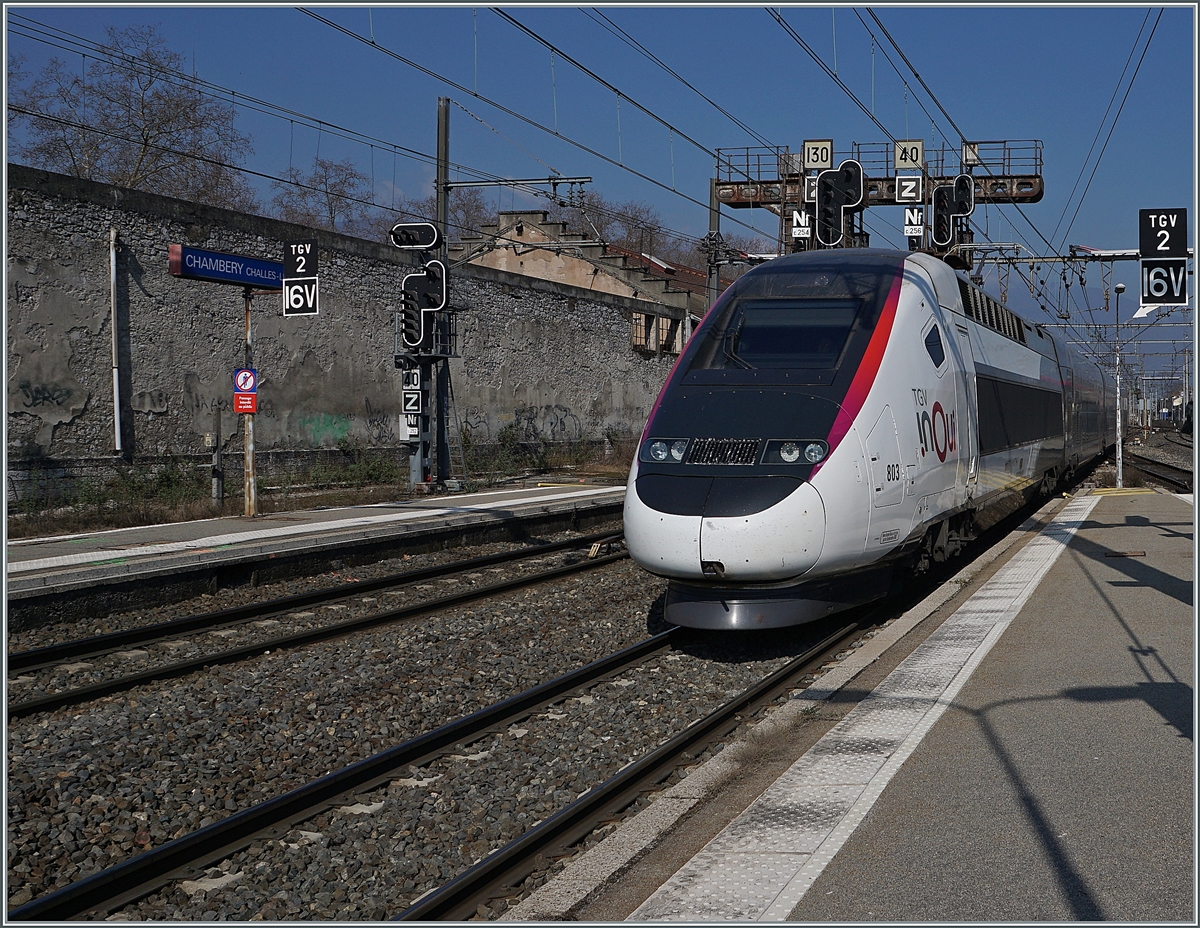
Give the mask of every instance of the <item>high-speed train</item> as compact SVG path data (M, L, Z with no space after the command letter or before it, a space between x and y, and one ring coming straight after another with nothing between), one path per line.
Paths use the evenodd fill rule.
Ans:
M766 629L809 621L886 595L895 572L919 570L955 554L968 541L1039 493L1048 492L1112 445L1115 428L1114 391L1106 374L1038 326L1029 324L934 255L876 250L829 249L776 258L743 275L712 306L670 373L647 422L631 469L624 506L625 537L630 554L644 569L669 579L665 619L672 624L713 629Z

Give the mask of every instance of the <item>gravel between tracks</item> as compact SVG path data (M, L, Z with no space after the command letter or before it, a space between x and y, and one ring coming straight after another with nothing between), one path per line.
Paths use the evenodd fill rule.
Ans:
M658 628L663 583L627 561L408 626L384 629L153 685L79 709L21 719L9 727L9 906L13 906L150 848L638 640ZM733 638L718 636L593 690L590 700L566 701L506 733L477 743L456 760L437 762L365 797L356 809L326 812L278 841L259 842L212 869L209 883L174 884L121 912L121 919L276 919L377 918L395 914L420 895L548 815L801 650L801 635L757 639L753 655Z
M440 551L391 558L374 563L335 569L329 572L256 586L245 585L223 588L213 594L206 593L189 601L98 616L85 625L77 622L50 623L31 628L8 629L7 648L10 653L38 648L68 640L140 627L200 613L243 606L272 599L316 591L355 580L368 580L449 563L463 559L525 549L534 543L551 543L577 536L575 532L559 532L525 542L498 542L466 547L447 548ZM622 530L620 519L595 528L588 534L608 530L618 533Z
M1184 436L1165 432L1152 432L1126 442L1124 447L1127 451L1170 466L1191 470L1193 465L1193 455L1192 444Z

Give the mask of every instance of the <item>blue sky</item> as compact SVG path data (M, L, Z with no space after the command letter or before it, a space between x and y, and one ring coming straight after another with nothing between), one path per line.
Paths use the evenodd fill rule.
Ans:
M434 153L437 96L451 96L451 160L482 172L509 177L592 176L595 189L612 200L645 200L670 228L699 237L707 228L707 211L667 188L706 203L713 156L684 140L685 134L709 150L760 144L710 104L599 25L593 8L534 6L504 8L506 12L622 92L624 100L521 32L489 7L315 6L310 10L463 86L456 90L292 7L9 6L15 13L97 41L107 27L154 24L205 80L407 148ZM973 140L1042 140L1046 197L1020 215L1011 207L977 210L975 218L994 241L1019 241L1047 251L1033 226L1059 249L1067 242L1102 248L1136 248L1138 208L1188 207L1190 240L1195 242L1195 14L1193 6L1165 8L1083 203L1080 197L1161 8L1104 6L880 7L873 10L962 133ZM596 7L687 80L771 143L797 149L805 138L833 138L838 155L849 153L850 143L886 142L886 136L760 6L690 7ZM863 8L806 5L783 8L783 17L896 138L924 138L929 149L960 138ZM252 136L255 152L246 165L269 175L310 164L319 144L322 157L352 158L365 173L373 173L377 200L386 206L393 195L424 196L432 190L433 166L260 114L243 111L238 128ZM500 111L470 90L659 181L658 187ZM869 210L873 246L903 245L898 208ZM78 65L80 58L9 33L8 52L24 54L32 71L52 54ZM764 211L738 211L723 221L726 230L749 233L734 220L747 221L773 238L778 221ZM502 209L535 205L528 196L488 193ZM1137 293L1137 264L1118 264L1115 277ZM1035 319L1040 310L1014 286L1013 307ZM631 100L649 109L678 132L639 112ZM1098 281L1088 281L1091 305L1099 302Z

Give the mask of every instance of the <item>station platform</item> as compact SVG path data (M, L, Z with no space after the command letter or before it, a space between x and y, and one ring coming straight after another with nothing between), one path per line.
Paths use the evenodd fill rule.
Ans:
M165 594L166 587L212 583L219 574L232 583L235 574L258 571L264 580L271 569L282 573L285 564L311 569L324 562L387 556L455 538L479 541L518 538L620 518L625 487L558 483L447 496L425 497L392 503L275 513L251 518L227 517L42 538L9 540L6 551L7 596L11 622L13 612L53 610L55 597L82 591L122 590L125 599L133 587Z
M1146 490L1098 490L1047 505L988 566L974 566L888 626L760 724L768 733L725 748L502 918L507 920L916 922L1104 920L1195 923L1194 576L1192 498Z

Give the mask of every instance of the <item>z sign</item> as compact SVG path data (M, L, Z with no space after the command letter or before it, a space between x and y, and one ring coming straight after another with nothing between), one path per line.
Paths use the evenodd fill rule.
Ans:
M907 202L918 203L922 202L923 196L922 176L896 176L895 198L897 202Z

